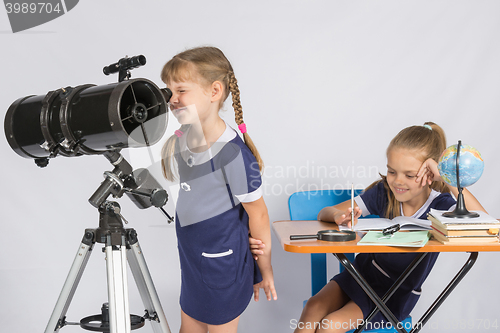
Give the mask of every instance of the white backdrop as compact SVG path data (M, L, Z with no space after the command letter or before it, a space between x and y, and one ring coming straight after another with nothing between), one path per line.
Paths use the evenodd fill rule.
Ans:
M444 127L450 145L460 139L480 150L485 160L485 170L482 179L470 189L493 216L500 217L498 182L495 173L499 164L497 131L500 90L500 2L496 1L223 1L106 1L89 0L80 2L73 10L53 21L24 32L12 34L5 11L0 10L1 79L0 108L3 115L13 101L28 95L43 95L57 88L90 83L99 85L116 82L117 76L105 77L101 68L125 56L145 54L148 64L132 72L132 78L145 77L164 87L159 77L163 64L175 54L189 47L207 45L219 46L231 61L240 85L245 122L265 162L265 197L272 221L288 219L287 197L297 190L344 187L354 182L358 188L367 186L385 171L385 150L391 138L404 127L432 120ZM4 332L40 332L44 330L86 227L98 227L98 213L87 201L102 181L102 172L113 168L103 157L56 158L44 169L37 168L32 160L21 158L11 150L6 140L2 138L0 145L3 172L1 225L2 243L0 254L0 320ZM498 253L481 253L476 265L422 331L488 331L499 325ZM139 211L127 198L121 198L123 213L137 232L172 331L178 331L180 322L179 297L180 275L174 226L167 226L158 210ZM290 321L299 318L303 301L310 293L308 255L285 253L273 235L273 264L279 300L275 302L252 302L241 318L240 332L291 332ZM92 256L68 313L69 322L98 312L106 297L105 263L99 245ZM424 286L423 296L412 313L417 320L465 261L467 254L442 254ZM144 148L124 152L135 167L152 165ZM143 306L130 276L131 311L142 316ZM233 110L228 102L223 118L233 122ZM164 140L178 127L172 116ZM338 265L331 259L329 275L336 273ZM163 140L153 148L157 159ZM62 331L82 331L76 327L65 327ZM153 332L148 323L142 332ZM159 175L157 163L151 168Z

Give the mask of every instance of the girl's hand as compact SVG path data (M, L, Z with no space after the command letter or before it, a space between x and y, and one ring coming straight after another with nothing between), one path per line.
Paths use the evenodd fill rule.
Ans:
M434 181L442 181L438 168L438 165L436 161L430 158L422 164L417 174L416 182L419 183L422 187L426 185L430 185Z
M263 279L260 283L256 284L253 286L254 290L254 300L257 301L259 300L259 292L261 288L264 289L265 294L268 301L275 300L277 300L277 293L275 289L273 275L271 270L269 277L265 277L264 273L263 275Z
M250 235L249 238L249 243L251 252L253 256L254 260L258 260L258 256L264 254L264 251L262 250L265 246L265 245L261 240L253 238Z
M351 207L350 207L344 212L340 211L335 214L335 223L340 226L340 225L344 225L350 228L352 227L351 224ZM354 221L355 225L357 223L357 219L361 216L362 212L362 211L357 205L354 209Z
M432 159L427 159L421 166L417 174L416 182L423 186L427 184L431 184L433 181L444 182L439 172L438 167L438 163ZM469 210L479 210L485 212L487 211L484 208L480 203L467 189L463 189L463 196ZM457 198L459 193L458 189L448 184L446 184L453 196Z

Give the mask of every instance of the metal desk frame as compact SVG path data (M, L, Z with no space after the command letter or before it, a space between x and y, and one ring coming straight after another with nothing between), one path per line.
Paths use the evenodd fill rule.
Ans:
M466 252L470 253L467 261L419 320L412 328L411 333L419 332L437 310L475 264L479 251L500 251L500 243L451 245L447 245L431 240L422 248L409 248L382 246L357 246L357 242L361 239L359 233L355 241L338 243L315 240L301 241L289 241L290 234L313 234L320 230L332 229L336 227L334 224L317 221L278 221L273 223L274 231L285 251L300 253L332 253L361 287L374 303L376 307L369 315L360 327L356 328L355 333L362 332L367 322L380 311L391 323L398 333L408 333L394 315L385 304L406 279L429 252ZM353 266L351 262L344 253L376 253L420 253L395 282L383 297L379 297L359 272Z
M362 332L366 324L380 311L390 321L394 328L400 333L408 333L385 304L404 281L427 254L427 251L419 254L395 282L382 298L377 295L362 276L353 266L344 254L338 253L333 254L351 275L375 304L376 308L371 312L362 325L357 328L354 333ZM478 252L471 252L469 258L465 264L434 302L414 326L410 333L414 333L419 332L421 328L425 325L430 318L441 305L472 267L476 261L478 256Z

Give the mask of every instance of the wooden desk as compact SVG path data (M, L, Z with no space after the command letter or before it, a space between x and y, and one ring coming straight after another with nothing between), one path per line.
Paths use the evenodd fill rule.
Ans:
M356 240L348 242L331 242L315 240L290 240L288 236L298 234L316 234L319 230L338 229L334 223L330 223L318 221L278 221L273 223L273 228L276 235L285 251L297 253L330 253L338 251L345 253L390 253L413 252L477 252L500 251L500 243L486 243L455 245L443 244L434 240L430 240L424 247L418 248L383 246L358 246L357 243L361 238L364 233L358 233Z
M361 238L363 234L359 232L355 240L347 242L331 242L316 240L290 240L290 235L315 234L320 230L337 229L336 224L317 221L278 221L273 223L273 229L283 248L286 252L303 253L332 253L352 276L377 306L364 322L368 321L380 310L399 333L407 333L402 327L398 327L398 321L389 309L385 306L385 302L389 299L425 256L428 252L471 252L465 264L434 302L414 326L411 332L416 333L420 330L473 266L478 256L478 252L493 251L500 251L500 243L450 245L431 240L423 247L418 248L383 246L358 246L357 243ZM357 271L343 253L420 253L384 296L380 298L373 290L366 281ZM364 326L359 327L355 332L361 332Z

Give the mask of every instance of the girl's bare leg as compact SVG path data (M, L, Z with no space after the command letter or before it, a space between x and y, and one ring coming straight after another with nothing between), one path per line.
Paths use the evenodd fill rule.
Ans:
M343 333L356 328L362 322L363 318L363 314L359 306L355 304L351 299L346 305L336 311L329 314L324 317L322 321L322 324L316 332L319 333Z
M208 325L197 320L191 317L185 313L181 309L181 326L179 332L180 333L207 333L208 331Z
M225 324L221 325L208 325L208 329L209 333L237 333L238 325L240 317L238 317L233 320Z
M309 299L304 308L296 329L294 333L312 333L316 332L320 325L323 318L325 318L327 315L340 309L350 301L349 297L346 295L335 281L330 281L326 286L321 289L318 293Z
M199 321L193 318L186 314L181 310L181 327L179 333L208 333L206 332L215 333L236 333L240 316L231 321L225 324L221 325L209 325Z

